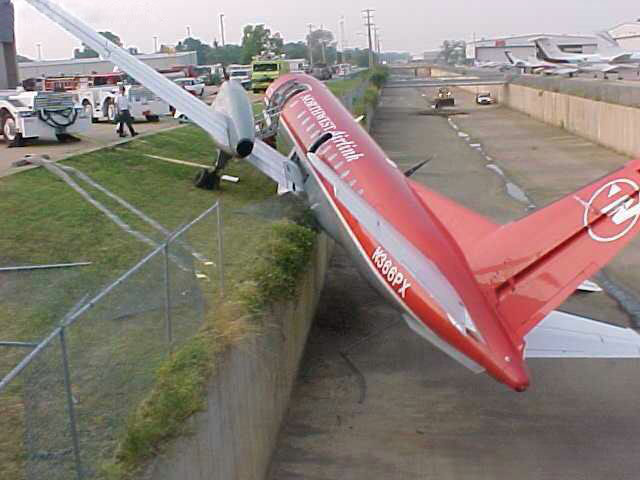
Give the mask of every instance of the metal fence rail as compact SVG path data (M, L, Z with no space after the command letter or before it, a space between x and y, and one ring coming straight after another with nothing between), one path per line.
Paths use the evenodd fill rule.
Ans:
M28 480L87 479L96 477L102 464L112 457L128 418L153 385L157 369L172 352L197 333L205 319L204 296L216 290L223 296L222 222L220 204L216 203L191 222L175 231L130 269L91 298L85 297L60 319L57 327L38 343L7 340L0 342L0 357L11 352L11 359L17 358L17 365L0 379L0 410L6 397L21 398L24 435L24 475Z

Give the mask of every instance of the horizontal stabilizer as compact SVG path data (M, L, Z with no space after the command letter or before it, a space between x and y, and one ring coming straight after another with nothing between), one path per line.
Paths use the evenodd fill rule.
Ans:
M464 249L476 277L510 330L522 337L575 291L577 287L607 264L640 230L640 161L633 161L618 171L520 220L500 227L480 241L475 242L471 250Z
M633 330L599 322L563 312L554 311L547 317L525 337L526 346L525 351L525 357L530 358L640 358L640 335Z

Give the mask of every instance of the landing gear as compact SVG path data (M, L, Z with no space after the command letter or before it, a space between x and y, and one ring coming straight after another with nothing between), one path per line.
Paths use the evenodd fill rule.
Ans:
M9 113L5 113L0 119L0 125L4 137L6 142L9 143L9 147L23 147L25 143L22 133L17 132L17 125L15 120L13 116Z
M209 190L215 190L219 189L220 185L220 178L213 172L208 169L204 168L199 171L194 179L194 185L198 188Z
M197 173L194 179L194 185L198 188L209 190L220 190L221 175L222 171L226 166L228 162L232 157L224 152L219 152L218 156L213 166L213 170L211 170L204 168Z

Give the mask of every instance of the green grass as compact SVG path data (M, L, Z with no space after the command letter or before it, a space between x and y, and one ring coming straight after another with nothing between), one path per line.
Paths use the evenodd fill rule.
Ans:
M349 79L341 79L331 80L327 82L327 87L331 90L333 94L339 97L345 95L345 94L358 88L363 82L367 81L370 75L368 70L360 73Z
M135 315L134 322L107 322L110 307L122 299L135 303L137 292L153 286L162 269L154 264L91 311L91 321L82 319L70 333L74 389L82 428L81 437L92 445L84 450L93 465L101 463L103 476L120 477L136 467L167 438L179 434L182 421L202 407L204 386L214 369L217 352L259 326L238 320L258 307L295 293L295 279L306 266L313 243L313 234L304 227L281 223L261 216L262 205L272 203L276 185L244 162L232 162L226 172L241 178L240 184L224 184L223 192L206 192L191 185L194 169L145 157L146 153L208 165L213 158L214 148L206 134L191 126L133 141L123 146L80 156L66 161L172 230L189 221L219 199L223 205L226 299L220 304L216 279L201 285L207 307L205 325L200 334L182 345L171 359L163 361L157 350L163 346L162 311L152 310ZM57 324L64 313L86 293L93 293L131 267L151 248L125 233L60 180L42 168L0 179L0 198L2 202L0 247L2 265L92 261L92 266L74 270L0 276L0 329L5 340L39 340ZM18 385L0 396L0 464L8 478L23 479L23 454L21 441L23 434L22 401ZM205 253L215 252L215 225L212 219L188 232L188 243ZM160 242L162 236L109 199L87 187L92 194L139 231ZM127 425L113 424L111 416L100 414L102 408L118 411L124 406L131 416ZM17 360L17 355L0 355L0 373L5 373ZM177 305L173 314L180 319L196 315L187 306ZM265 272L278 272L276 279L264 280ZM129 378L135 373L137 384L132 394ZM98 433L106 429L113 435L105 441ZM119 443L117 460L112 455Z

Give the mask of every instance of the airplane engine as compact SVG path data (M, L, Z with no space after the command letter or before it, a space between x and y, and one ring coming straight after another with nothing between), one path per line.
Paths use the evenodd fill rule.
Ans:
M253 151L255 140L255 124L252 106L246 91L239 82L231 80L224 83L221 87L214 104L213 109L226 117L228 122L228 128L229 146L232 151L228 152L230 155L244 158L250 155Z

